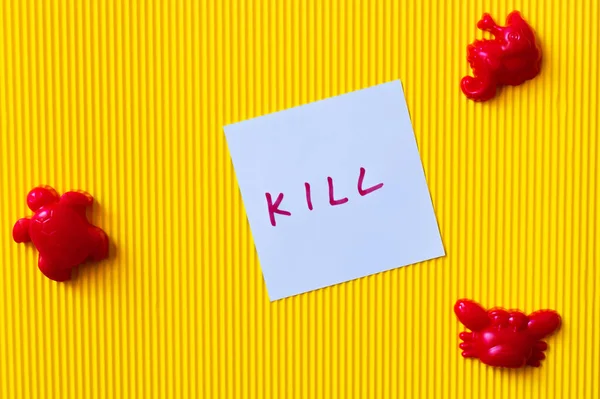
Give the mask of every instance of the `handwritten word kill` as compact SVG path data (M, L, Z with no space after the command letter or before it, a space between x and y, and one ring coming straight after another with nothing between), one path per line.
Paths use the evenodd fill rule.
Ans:
M270 300L276 300L398 267L413 264L445 255L401 83L395 81L225 126L224 130L243 204ZM223 223L224 228L244 223L237 207L232 207L235 214L230 216L236 223ZM230 239L227 250L233 253L241 250L234 245L240 240ZM246 264L231 264L235 268L247 268ZM247 256L236 257L239 262L247 260Z
M284 198L284 193L279 193L274 203L273 202L271 193L267 192L266 194L267 208L271 225L276 226L275 214L287 216L292 216L291 212L287 210L279 209ZM363 184L366 172L365 168L361 167L358 179L357 187L359 196L364 196L373 192L383 187L383 182L367 188L363 188ZM334 188L334 182L332 177L327 177L327 181L329 193L329 204L332 206L338 206L346 203L350 200L346 197L335 199ZM313 206L311 194L311 188L310 183L304 182L307 208L311 211L313 210Z

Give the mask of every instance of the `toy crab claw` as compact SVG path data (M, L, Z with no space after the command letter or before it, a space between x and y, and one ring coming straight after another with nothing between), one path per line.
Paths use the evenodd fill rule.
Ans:
M501 33L501 29L500 28L493 19L490 14L486 13L485 13L477 24L477 27L481 30L489 32L495 35Z
M510 13L506 18L507 24L526 24L526 23L522 16L520 12L515 10Z
M488 77L487 78L466 76L461 79L461 88L464 94L470 99L476 101L486 101L494 97L496 93L497 87L496 82Z
M465 299L461 299L454 305L454 310L460 322L473 332L462 332L458 335L463 342L458 346L463 349L462 356L478 358L485 364L497 367L519 368L527 365L538 367L545 356L544 352L547 348L547 344L540 340L553 333L561 324L560 316L556 312L549 310L543 310L532 313L528 316L518 311L507 311L503 309L492 309L487 311L475 302Z

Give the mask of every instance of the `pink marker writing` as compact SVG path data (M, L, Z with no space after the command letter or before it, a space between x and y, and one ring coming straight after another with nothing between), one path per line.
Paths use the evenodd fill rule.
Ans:
M284 198L284 193L279 193L274 203L273 203L271 194L267 192L265 195L267 202L267 208L271 225L276 226L275 214L286 216L291 216L291 212L280 208L282 202ZM379 183L367 188L363 188L366 172L365 168L361 167L360 170L357 184L358 194L362 197L382 188L385 183ZM349 202L348 196L335 199L335 191L333 178L327 177L329 197L329 204L332 206L338 206ZM304 183L306 198L306 203L309 210L313 211L313 203L311 193L311 185L307 182Z

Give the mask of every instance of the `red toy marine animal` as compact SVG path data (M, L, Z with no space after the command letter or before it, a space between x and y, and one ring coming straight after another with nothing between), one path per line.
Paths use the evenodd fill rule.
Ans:
M497 85L518 85L536 76L540 71L542 55L541 49L536 40L535 33L528 23L523 19L518 11L514 11L508 15L505 27L497 25L489 14L484 14L476 26L481 30L490 32L494 35L494 39L477 40L467 47L467 59L473 71L474 77L468 76L464 77L461 82L461 89L468 98L477 101L486 101L495 96Z
M543 352L547 349L547 345L542 339L557 330L561 323L561 318L556 312L549 310L541 310L533 313L528 316L518 311L508 311L501 309L492 309L487 311L475 302L465 299L461 299L454 305L454 310L460 322L473 332L461 332L459 336L464 342L458 346L463 349L462 356L467 357L479 358L485 364L496 367L517 368L527 365L538 367L545 356Z
M33 188L28 194L27 203L30 209L36 213L30 218L24 218L17 221L13 229L13 239L18 243L32 241L39 253L38 265L43 274L54 281L65 281L70 279L72 269L89 259L98 261L108 257L108 238L104 231L88 222L85 209L93 204L93 197L83 192L67 192L60 197L54 189L47 186Z

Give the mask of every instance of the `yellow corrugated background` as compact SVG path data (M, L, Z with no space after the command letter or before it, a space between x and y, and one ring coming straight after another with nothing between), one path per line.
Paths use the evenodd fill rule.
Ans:
M0 0L0 398L206 397L215 398L593 398L600 392L600 340L598 171L599 7L598 0L558 1L372 1L315 0L311 1L48 1ZM274 303L269 303L223 133L223 125L395 79L402 79L447 254L445 258L376 275ZM36 267L36 251L30 246L13 244L10 234L14 220L28 214L25 201L29 188L40 183L87 190L99 201L92 218L109 233L113 244L111 260L85 267L73 282L59 285L43 277ZM487 306L499 305L532 311L544 307L557 309L565 319L562 330L549 340L548 358L540 369L496 370L459 356L457 333L461 330L451 310L455 299L467 296ZM459 79L469 71L464 47L478 36L475 24L485 10L502 22L511 9L520 9L541 38L545 58L541 76L520 87L503 90L498 99L480 105L466 100L459 90Z

